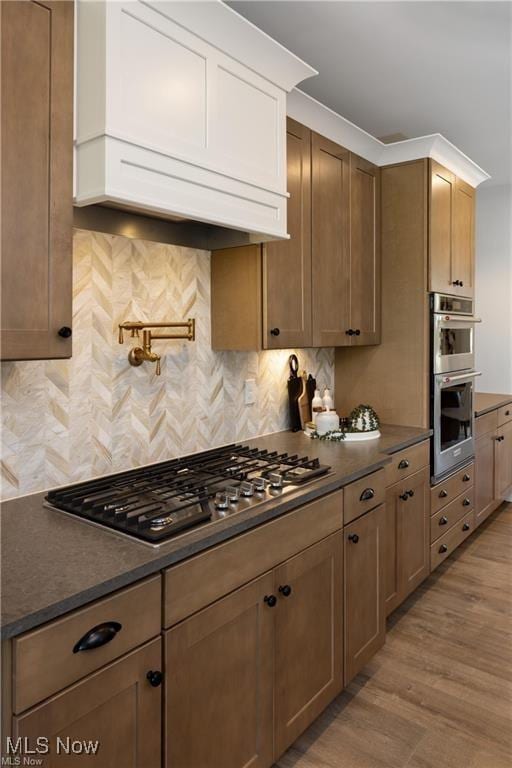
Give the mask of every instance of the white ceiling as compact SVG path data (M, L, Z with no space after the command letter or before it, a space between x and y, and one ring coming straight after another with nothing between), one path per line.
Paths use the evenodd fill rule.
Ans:
M376 137L402 133L409 138L440 132L493 177L487 184L511 183L511 147L511 60L512 2L463 2L440 1L398 2L297 0L237 0L228 4L317 69L319 74L298 86L304 91Z

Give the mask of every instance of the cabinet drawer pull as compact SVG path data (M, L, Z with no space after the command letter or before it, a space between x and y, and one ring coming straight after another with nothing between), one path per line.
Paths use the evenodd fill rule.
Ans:
M463 481L466 482L470 481L471 479L470 475L466 473L466 474L463 475Z
M409 467L410 465L409 461L407 459L403 459L399 462L398 467L400 469L405 469Z
M448 492L444 489L439 492L439 498L445 498L448 496Z
M375 496L375 492L373 488L367 488L361 493L360 497L360 501L366 501L371 499Z
M151 670L147 672L146 677L152 687L156 687L160 686L163 680L163 675L161 671L156 670L156 671Z
M355 534L349 534L348 536L348 540L355 544L357 544L359 540L359 535L354 533Z
M89 650L102 646L112 641L116 634L121 630L122 626L119 622L112 621L101 624L94 627L85 634L75 645L73 649L73 653Z
M292 591L292 589L290 585L282 585L284 586L279 586L278 591L285 597L287 597L291 595Z
M448 519L446 516L442 516L439 520L439 526L445 525L448 523Z
M465 497L462 503L463 506L469 506L471 504L470 499L466 498Z
M465 522L462 527L463 532L464 531L468 531L470 528L470 526L468 522Z
M439 548L439 553L442 554L447 552L448 548L446 544L442 544Z
M275 606L277 602L277 600L276 596L272 595L268 595L264 597L264 602L271 608Z

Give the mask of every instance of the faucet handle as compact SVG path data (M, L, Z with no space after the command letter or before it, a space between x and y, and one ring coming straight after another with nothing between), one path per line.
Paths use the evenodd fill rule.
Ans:
M139 329L137 328L132 328L131 331L131 336L132 338L137 337L138 339L139 335Z
M156 360L156 366L155 373L157 376L161 375L161 359L159 355Z

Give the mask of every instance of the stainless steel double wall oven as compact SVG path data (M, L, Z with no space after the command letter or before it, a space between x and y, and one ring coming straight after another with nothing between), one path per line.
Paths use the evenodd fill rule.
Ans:
M474 390L475 378L481 374L475 370L474 355L474 345L475 325L482 321L474 316L472 299L439 294L431 294L431 340L432 364L431 387L431 417L433 432L433 457L432 468L434 481L438 481L458 467L469 461L474 456Z

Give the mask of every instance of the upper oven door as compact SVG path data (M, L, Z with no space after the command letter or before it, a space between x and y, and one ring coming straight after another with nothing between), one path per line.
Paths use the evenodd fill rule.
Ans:
M446 373L474 368L474 337L475 325L482 321L474 316L441 314L435 313L433 317L433 374Z

